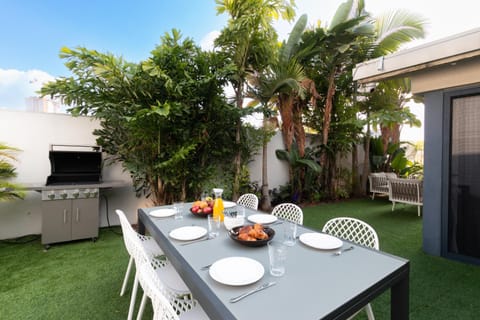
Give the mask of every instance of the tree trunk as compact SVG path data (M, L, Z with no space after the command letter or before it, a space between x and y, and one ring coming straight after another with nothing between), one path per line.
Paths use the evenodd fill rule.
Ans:
M241 132L242 124L241 119L239 119L236 127L235 138L235 143L237 147L237 152L234 158L234 167L235 171L234 176L234 180L232 188L232 200L234 201L238 200L240 187L241 167L242 163L241 162L241 148L239 147L241 143ZM243 84L239 84L238 88L235 89L235 93L236 103L237 108L242 109L243 107Z
M352 187L352 191L353 195L357 196L361 195L361 189L359 183L358 161L358 155L357 144L353 142L352 153L351 151L352 162L352 166L351 170L352 174L352 182L351 180Z
M262 183L261 190L260 209L266 212L270 211L271 207L271 201L269 193L268 178L268 142L266 137L268 133L264 132L264 136L262 152ZM266 121L264 118L264 129L266 130Z
M304 158L305 154L306 137L302 119L303 111L303 105L301 101L296 101L293 105L292 112L293 110L293 118L294 134L295 140L297 144L300 158Z
M282 135L284 142L286 150L289 151L291 150L291 146L293 142L294 132L293 107L293 101L294 97L290 94L279 94L279 109L282 122Z
M234 166L235 170L234 179L232 190L232 200L235 201L238 199L239 195L240 186L241 166L241 148L238 148L237 152L234 158ZM235 143L238 147L240 145L241 141L240 142L241 136L241 120L237 125L235 139Z
M370 172L369 153L370 155L370 125L371 124L367 123L367 130L365 138L365 144L364 148L365 152L364 159L364 164L362 172L360 190L362 190L362 194L366 195L367 193L367 186L368 176Z
M323 170L321 177L321 185L323 190L328 193L329 191L329 177L327 165L328 159L327 148L331 118L331 114L333 107L333 99L335 92L335 72L333 69L329 77L329 84L327 94L323 119L322 136L322 145L319 162Z
M328 142L330 125L331 119L331 115L333 107L333 98L335 94L335 70L332 70L329 76L329 83L326 100L325 105L323 124L322 133L322 145L325 147L322 150L320 157L320 164L323 168L327 161L326 149Z

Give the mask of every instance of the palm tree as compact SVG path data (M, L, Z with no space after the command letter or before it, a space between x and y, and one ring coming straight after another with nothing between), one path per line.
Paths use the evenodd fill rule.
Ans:
M372 55L369 57L365 57L365 59L378 57L386 54L395 52L404 44L413 40L423 38L424 32L425 19L419 15L403 10L398 10L385 13L374 20L375 32L375 39L372 45ZM410 91L410 85L409 80L390 81L388 84L384 84L378 89L382 90L382 88L388 91L394 91L393 95L396 95L397 101L397 108L403 109L403 105L407 100L407 96ZM370 169L369 155L370 123L368 123L365 146L364 163L361 187L365 189ZM415 119L412 119L407 112L404 118L407 122L415 124ZM398 125L390 123L390 127L396 127L398 131ZM402 114L397 113L397 116Z
M9 179L16 177L16 172L14 167L10 161L14 161L17 159L14 155L15 152L19 151L19 149L7 146L7 145L0 143L0 201L4 201L16 199L23 199L25 195L20 185L8 182Z
M399 145L400 141L400 126L406 124L410 126L420 126L420 122L407 106L407 102L414 101L420 102L419 98L410 94L410 83L409 79L398 79L381 82L377 85L374 91L366 94L364 101L358 103L362 111L366 114L367 128L367 133L365 137L365 145L364 172L367 172L366 177L367 179L370 168L370 128L377 129L379 126L381 133L381 138L383 149L382 151L385 156L390 145ZM362 183L362 187L366 185L366 178Z
M330 168L335 166L328 164L334 160L333 150L329 144L330 139L332 116L335 112L335 101L339 100L337 96L341 91L343 95L351 95L351 73L356 64L368 59L379 56L398 49L401 44L423 36L423 19L415 15L402 11L396 11L376 19L365 11L365 4L363 0L347 0L339 6L329 27L320 27L304 32L298 51L298 59L308 72L308 77L317 81L316 86L322 96L321 117L319 129L321 136L320 165L324 170L321 185L326 186L331 186ZM325 86L320 90L320 80ZM349 86L348 90L345 86Z
M298 20L293 28L287 41L283 43L278 52L277 58L272 63L269 68L262 73L258 73L253 82L252 95L251 96L261 104L264 118L264 127L265 137L263 146L262 165L262 180L260 208L266 211L270 209L271 203L268 188L267 144L270 138L270 132L272 129L272 123L277 123L272 118L272 110L275 106L279 110L282 121L282 134L285 146L289 153L292 145L295 132L304 134L302 121L295 120L294 113L294 103L297 97L303 97L305 78L303 69L294 57L294 48L298 43L307 22L307 16L303 15ZM290 165L289 170L290 181L292 181L293 175L293 171Z
M228 25L222 31L220 35L215 41L215 45L220 48L230 61L234 67L230 80L235 96L235 104L238 109L243 108L248 76L257 72L262 72L269 65L275 54L277 35L272 25L274 20L280 17L288 21L294 18L294 0L216 0L218 14L227 13L231 16ZM235 173L232 199L237 199L239 194L241 166L241 152L239 147L234 161ZM239 118L236 128L235 144L240 145L241 133L241 122Z

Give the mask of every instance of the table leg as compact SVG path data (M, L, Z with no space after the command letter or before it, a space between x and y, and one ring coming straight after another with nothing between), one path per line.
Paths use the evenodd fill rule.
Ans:
M409 269L407 269L404 276L394 285L392 286L391 291L391 320L409 320Z
M145 235L145 226L140 216L140 211L138 211L137 214L137 232L142 235Z

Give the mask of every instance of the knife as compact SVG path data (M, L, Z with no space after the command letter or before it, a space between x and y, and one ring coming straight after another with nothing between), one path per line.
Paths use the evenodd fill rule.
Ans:
M181 246L187 245L203 241L214 239L214 237L208 236L206 237L194 240L193 240L186 242L180 243Z
M276 284L276 282L267 282L256 288L252 290L238 296L230 299L230 302L233 303L237 302L246 297L250 295L265 289L272 286Z

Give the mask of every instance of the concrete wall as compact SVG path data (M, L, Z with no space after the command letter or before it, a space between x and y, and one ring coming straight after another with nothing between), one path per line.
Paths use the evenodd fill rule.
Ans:
M279 130L276 135L272 137L272 138L268 146L268 156L267 160L268 172L268 181L269 189L277 188L278 186L286 184L288 181L288 166L285 161L281 161L277 159L275 154L275 150L280 149L285 149L284 145L281 132ZM255 156L253 161L249 164L250 174L250 180L253 182L258 182L258 186L261 187L262 181L261 182L262 174L262 154L260 153Z

